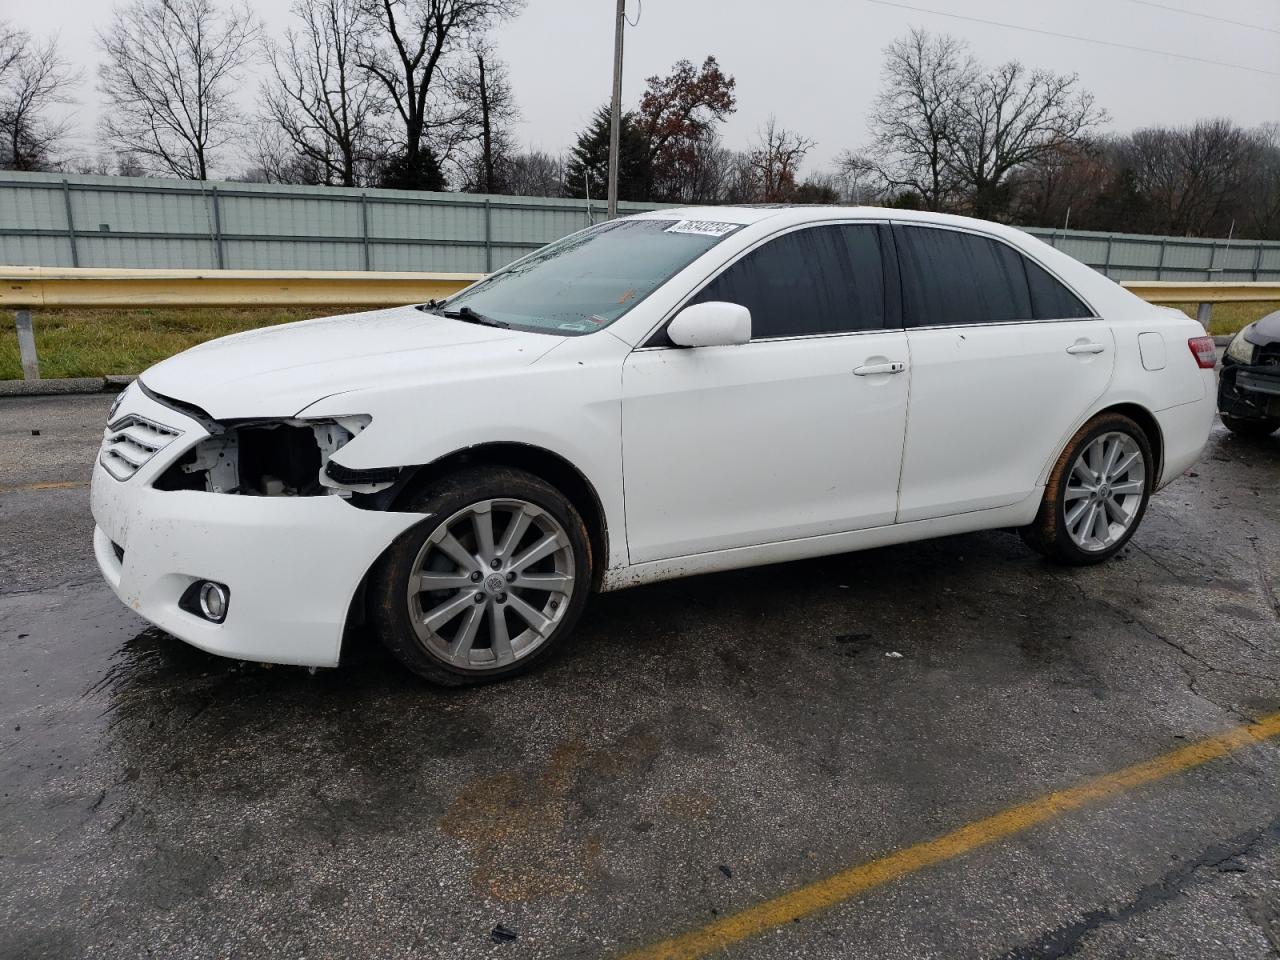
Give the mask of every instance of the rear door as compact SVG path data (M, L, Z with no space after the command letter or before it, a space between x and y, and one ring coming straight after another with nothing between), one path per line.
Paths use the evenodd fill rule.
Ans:
M911 393L897 519L903 522L1019 503L1034 490L1039 475L1067 431L1108 387L1114 364L1114 342L1109 326L1058 279L1010 245L984 235L934 226L894 224L903 286L903 307L912 364Z

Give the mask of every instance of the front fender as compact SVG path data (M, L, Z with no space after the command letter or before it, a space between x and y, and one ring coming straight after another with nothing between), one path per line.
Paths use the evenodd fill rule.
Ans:
M599 334L570 340L530 367L488 375L459 376L411 385L376 386L329 397L309 406L302 414L309 419L358 413L371 415L370 425L333 455L332 462L354 470L427 465L465 450L488 444L519 444L551 453L574 467L596 491L610 536L608 567L626 563L626 545L623 503L621 427L621 367L629 348L614 338Z

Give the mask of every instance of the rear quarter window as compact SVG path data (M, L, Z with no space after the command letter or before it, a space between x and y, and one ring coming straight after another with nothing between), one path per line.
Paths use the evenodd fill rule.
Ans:
M1025 266L1035 319L1060 319L1093 317L1094 312L1060 282L1036 263L1024 257Z

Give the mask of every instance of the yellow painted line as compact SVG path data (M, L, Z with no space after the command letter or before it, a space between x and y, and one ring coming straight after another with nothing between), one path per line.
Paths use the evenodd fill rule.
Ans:
M757 935L834 906L877 887L1022 832L1084 806L1191 769L1234 752L1280 735L1280 713L1274 713L1252 724L1239 726L1225 733L1047 795L961 827L938 838L926 841L795 889L704 926L627 954L623 960L690 960L723 949Z
M54 482L42 482L6 487L0 487L0 493L6 493L22 491L50 490L55 489L75 489L89 486L89 481L58 481Z

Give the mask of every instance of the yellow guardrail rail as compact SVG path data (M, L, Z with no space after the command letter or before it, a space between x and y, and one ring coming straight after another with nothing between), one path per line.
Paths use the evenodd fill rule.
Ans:
M1280 282L1207 282L1141 281L1121 281L1121 285L1144 300L1160 303L1193 303L1206 304L1232 302L1254 302L1280 300Z
M24 379L40 379L30 310L44 308L87 307L98 308L256 306L372 306L405 304L446 297L482 278L483 274L339 271L273 271L180 269L130 269L0 266L0 307L17 310L17 329ZM1235 282L1125 281L1123 286L1150 302L1199 304L1198 319L1208 328L1212 303L1280 300L1280 282Z
M0 307L19 309L66 307L146 307L390 305L396 305L446 297L481 278L483 274L343 271L265 271L243 270L61 268L0 266Z

